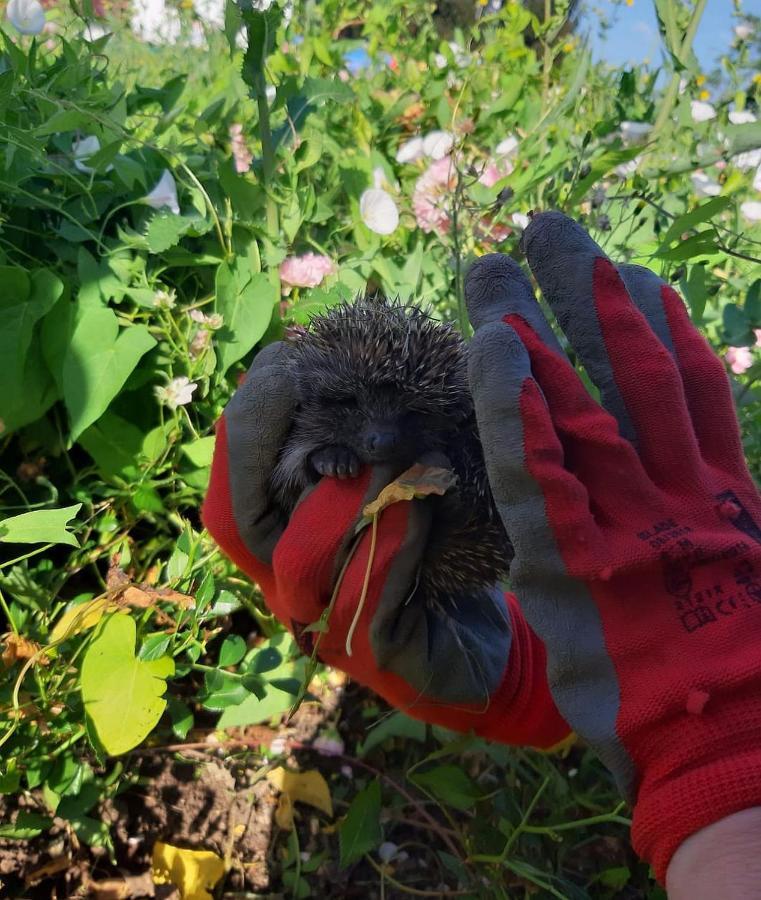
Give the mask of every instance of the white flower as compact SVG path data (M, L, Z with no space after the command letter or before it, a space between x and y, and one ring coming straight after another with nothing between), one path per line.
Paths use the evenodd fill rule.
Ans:
M200 309L192 309L189 313L190 318L195 322L210 330L217 330L222 327L224 321L220 313L213 313L209 315L204 314Z
M751 222L757 222L761 221L761 201L746 201L741 204L740 209L741 213L745 219Z
M96 136L90 136L78 140L74 140L72 146L72 150L74 158L74 165L77 170L84 173L89 174L95 171L92 167L86 165L84 161L99 152L101 148L99 140Z
M729 121L733 124L739 125L740 124L748 124L757 122L755 115L748 110L731 110L728 114Z
M514 157L517 153L519 145L518 137L510 135L500 142L495 149L495 154L499 156Z
M757 191L761 192L761 166L760 164L756 171L753 181L753 188Z
M444 55L440 53L436 53L434 56L434 63L439 70L443 69L447 67L448 63L447 59Z
M176 292L172 289L163 289L163 288L156 291L153 298L153 305L155 308L166 309L173 309L176 304Z
M696 100L691 100L691 115L694 122L700 123L714 119L716 116L716 111L712 104L704 101Z
M30 35L40 34L44 29L46 22L45 12L38 0L10 0L7 6L7 18L20 33Z
M344 743L339 736L330 737L326 735L321 735L314 740L311 745L313 749L322 755L327 756L338 756L343 754L345 748Z
M649 123L641 122L625 121L620 124L620 132L624 144L630 145L644 142L648 135L651 131L653 126Z
M622 178L626 178L635 173L641 161L641 156L638 156L633 159L619 165L614 169L617 175Z
M265 96L268 103L270 104L276 99L277 90L274 85L267 85L265 89Z
M693 187L698 197L706 197L719 195L721 191L721 187L716 181L700 171L695 171L691 176Z
M286 752L287 746L286 738L282 737L277 737L272 740L269 750L272 755L281 755Z
M167 7L165 0L133 0L133 11L130 21L131 30L139 40L158 45L167 44L175 44L181 36L181 21L177 10L172 7Z
M175 214L179 214L180 211L178 201L177 188L175 180L169 170L164 170L157 184L144 199L147 204L155 209L168 208Z
M470 58L468 53L455 41L449 41L448 45L453 54L456 66L464 67L468 65Z
M193 8L198 17L203 20L206 24L220 29L224 27L225 13L225 0L193 0Z
M383 842L378 848L378 856L383 863L388 863L397 853L399 847L395 843L389 842Z
M97 22L88 22L80 35L86 42L94 42L111 33L105 26Z
M360 199L360 213L363 221L368 228L377 234L388 235L395 231L399 223L399 212L392 196L386 191L380 188L372 188L364 191Z
M415 137L402 144L397 151L396 157L396 161L400 163L411 163L421 158L425 155L424 150L424 143L422 137Z
M732 162L740 171L748 171L761 165L761 148L758 148L742 152L733 157Z
M454 142L453 136L445 131L438 130L428 133L423 139L423 151L424 155L435 160L439 160L445 157L452 149Z
M512 223L523 230L527 228L531 220L527 214L521 213L514 213L511 217Z
M743 21L734 27L734 32L737 38L741 40L746 40L754 35L754 30L753 25L747 21Z
M167 386L156 386L154 390L159 402L174 410L191 402L192 396L198 385L194 382L191 382L187 376L181 376L171 380Z

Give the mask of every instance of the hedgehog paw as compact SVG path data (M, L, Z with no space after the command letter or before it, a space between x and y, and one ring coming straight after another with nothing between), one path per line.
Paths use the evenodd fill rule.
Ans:
M340 446L328 446L312 453L309 458L310 463L314 470L321 476L336 477L340 479L344 479L357 476L360 468L360 461L357 455L348 448Z

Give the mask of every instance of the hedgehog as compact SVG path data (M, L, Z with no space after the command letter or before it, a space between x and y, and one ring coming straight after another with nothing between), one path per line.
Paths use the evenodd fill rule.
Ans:
M287 517L306 488L324 476L342 479L356 477L362 466L383 463L398 469L398 474L427 456L444 455L455 475L455 484L441 497L428 497L424 502L434 504L431 530L414 589L428 602L444 607L473 591L488 588L507 577L513 551L491 496L467 375L466 343L453 325L437 321L420 308L393 300L364 297L335 306L315 317L286 344L286 359L295 381L297 404L292 425L278 459L271 484L274 501Z

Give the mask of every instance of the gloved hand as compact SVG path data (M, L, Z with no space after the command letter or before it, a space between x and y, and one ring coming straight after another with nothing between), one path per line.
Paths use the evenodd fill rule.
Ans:
M457 608L447 611L410 599L430 525L430 502L418 500L394 504L380 514L368 591L347 652L347 638L363 591L373 531L366 527L342 577L326 633L321 636L318 651L322 661L339 668L410 715L460 731L471 731L500 741L549 748L568 736L568 727L557 712L547 687L545 650L526 623L514 598L497 588L459 599ZM317 621L328 605L354 539L354 531L363 509L396 474L383 467L366 468L358 478L344 481L326 477L300 502L286 527L269 500L267 487L289 427L296 399L279 344L273 344L259 354L218 424L210 486L202 513L205 525L225 553L260 586L268 607L294 634L305 652L310 653L316 634L305 627Z
M661 882L674 850L692 833L734 812L761 803L761 500L745 465L729 383L722 364L692 326L680 297L647 269L613 265L581 227L560 213L536 214L523 235L521 248L558 322L599 391L604 409L593 400L558 345L519 266L505 256L484 256L473 265L465 281L468 310L476 332L470 348L470 378L491 487L516 553L510 576L526 618L547 646L549 686L561 713L610 768L622 790L635 801L632 834L635 850L652 864Z

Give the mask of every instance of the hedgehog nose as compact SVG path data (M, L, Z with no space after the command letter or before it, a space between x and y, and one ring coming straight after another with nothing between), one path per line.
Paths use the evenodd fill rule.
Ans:
M397 432L389 430L375 430L368 433L366 439L366 446L369 453L376 457L383 457L391 453L396 449L398 442L398 436Z

